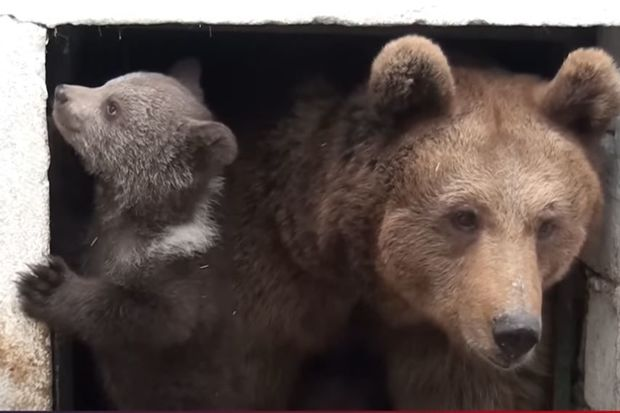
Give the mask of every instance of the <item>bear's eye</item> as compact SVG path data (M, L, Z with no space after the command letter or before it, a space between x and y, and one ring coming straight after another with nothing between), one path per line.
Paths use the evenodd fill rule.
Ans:
M116 116L118 112L118 106L115 102L111 101L107 103L106 108L106 112L109 117L112 118Z
M538 239L543 240L547 239L553 234L556 229L556 225L554 221L550 219L549 219L542 221L539 226L537 231L537 235Z
M461 210L454 212L451 216L451 221L453 226L457 229L464 232L472 232L478 229L479 223L478 216L475 211L471 210Z

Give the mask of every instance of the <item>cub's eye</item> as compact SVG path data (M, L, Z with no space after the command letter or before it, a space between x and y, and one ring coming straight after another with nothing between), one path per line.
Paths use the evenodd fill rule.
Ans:
M118 107L116 103L111 101L107 103L106 108L106 112L108 116L112 118L116 116L118 112Z
M556 223L552 220L551 219L547 219L547 220L542 221L539 226L537 231L537 235L538 239L543 240L548 239L555 231L557 227Z
M460 210L453 213L450 218L452 225L457 229L463 232L472 232L477 230L479 226L479 221L478 216L475 211L471 210Z

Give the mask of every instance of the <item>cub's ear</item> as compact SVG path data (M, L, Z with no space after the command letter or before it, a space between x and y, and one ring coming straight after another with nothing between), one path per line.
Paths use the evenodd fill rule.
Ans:
M204 94L201 85L201 78L202 70L201 63L196 58L188 58L179 61L172 66L169 71L169 75L173 77L186 87L201 103L204 99Z
M587 136L602 135L612 119L620 114L620 76L612 58L602 50L594 48L582 48L574 51L568 55L558 72L545 88L542 93L541 106L545 114L554 121L572 130L576 133Z
M411 111L421 111L435 113L442 113L450 110L454 98L455 90L454 81L448 61L440 48L427 38L414 35L410 35L393 40L385 45L372 64L368 86L369 94L374 105L380 113L398 115L405 114Z
M227 126L222 123L213 121L196 120L192 119L187 122L187 129L189 137L201 147L205 149L208 157L211 161L223 166L229 165L236 159L238 151L236 139L233 133Z

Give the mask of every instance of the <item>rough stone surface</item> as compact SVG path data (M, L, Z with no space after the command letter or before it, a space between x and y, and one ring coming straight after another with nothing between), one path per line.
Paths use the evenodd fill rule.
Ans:
M590 285L590 293L589 308L586 320L585 379L585 400L593 410L618 410L620 406L620 373L617 361L620 354L619 343L619 336L620 330L618 306L618 289L602 280L591 280Z
M318 23L352 25L389 25L421 23L432 25L457 25L476 24L542 26L620 25L620 2L611 0L591 0L587 3L579 2L563 2L561 8L553 1L523 0L516 2L491 2L484 0L454 1L420 0L392 0L388 2L356 2L354 6L349 1L318 0L303 2L285 2L273 0L254 2L243 0L231 0L215 3L197 3L193 0L179 0L172 2L161 2L145 7L143 2L131 2L116 0L101 2L78 2L63 0L44 2L37 0L3 0L0 5L0 14L12 14L21 20L36 22L52 27L63 23L84 24L147 24L170 23L243 24L307 24Z
M25 269L25 263L37 261L48 251L49 239L48 186L46 174L49 160L45 119L46 90L45 85L45 55L46 29L33 24L19 23L10 17L0 17L0 73L2 77L0 84L0 410L43 410L51 408L51 370L48 334L46 330L23 317L17 305L14 281L16 277L16 272Z
M590 268L602 277L619 282L620 278L620 235L620 117L615 123L615 131L607 134L602 142L605 153L603 171L603 179L605 195L605 206L603 223L600 233L596 234L588 241L581 258L587 263Z
M606 154L604 169L604 180L606 199L604 223L600 236L590 241L582 257L599 276L590 279L588 309L585 327L585 347L584 351L585 369L584 385L586 401L592 409L620 410L620 226L620 118L615 121L615 128L606 137L603 142ZM612 54L618 63L620 60L620 27L601 29L598 44Z

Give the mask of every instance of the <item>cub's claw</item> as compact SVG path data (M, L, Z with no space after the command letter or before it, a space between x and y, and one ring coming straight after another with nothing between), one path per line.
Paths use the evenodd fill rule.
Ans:
M45 263L27 266L30 271L20 272L17 282L17 289L22 309L28 316L41 321L46 321L49 316L50 304L54 295L64 283L71 272L62 258L56 257L49 257Z

